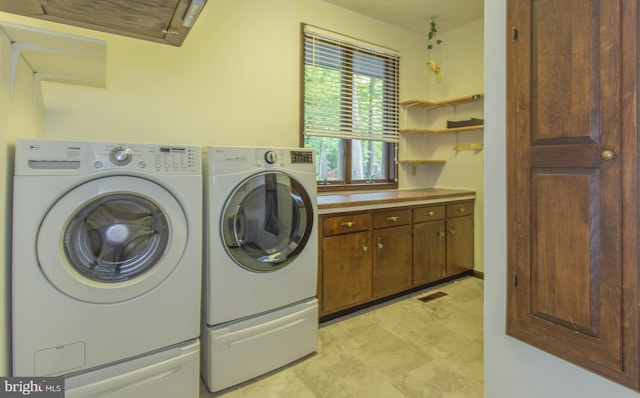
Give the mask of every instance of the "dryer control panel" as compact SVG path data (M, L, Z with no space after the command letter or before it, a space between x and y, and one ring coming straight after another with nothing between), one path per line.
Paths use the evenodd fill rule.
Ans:
M154 174L171 175L196 175L201 174L201 152L199 147L195 146L163 145L124 143L80 142L49 140L18 140L16 144L16 175L58 175L89 174L102 171L115 170L136 170Z

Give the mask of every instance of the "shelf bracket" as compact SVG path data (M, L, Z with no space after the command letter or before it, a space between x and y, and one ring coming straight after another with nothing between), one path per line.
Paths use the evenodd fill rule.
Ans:
M71 56L84 56L84 54L70 51L61 50L34 45L16 42L12 42L11 47L12 58L11 69L11 83L10 94L13 99L16 76L17 78L17 68L19 60L23 51L34 51L43 53L56 54ZM74 78L69 76L55 75L44 73L40 73L37 71L33 70L31 65L29 65L33 73L34 86L36 86L36 81L45 80L44 76L56 76L58 77L57 81L64 81L89 82L85 79ZM35 87L34 88L34 94L38 92ZM36 75L40 75L40 77L36 79Z
M34 87L34 94L37 98L38 93L39 81L48 80L101 87L105 87L105 75L106 41L88 38L4 22L0 22L0 35L5 36L10 42L11 61L10 78L10 98L14 97L19 61L23 60L31 71ZM73 58L62 61L62 57L69 57ZM79 70L83 72L75 76ZM66 72L72 73L67 77Z

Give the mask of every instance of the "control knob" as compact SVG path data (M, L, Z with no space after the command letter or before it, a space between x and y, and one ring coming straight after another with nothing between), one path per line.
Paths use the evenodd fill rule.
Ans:
M275 152L273 151L267 151L264 156L265 160L268 164L273 164L277 162L277 156Z
M117 165L122 166L128 164L132 159L132 153L130 149L126 147L117 147L112 149L109 155L111 162Z

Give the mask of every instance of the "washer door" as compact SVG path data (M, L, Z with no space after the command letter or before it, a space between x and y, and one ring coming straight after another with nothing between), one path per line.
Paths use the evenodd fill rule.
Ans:
M308 240L313 224L313 205L305 189L296 179L282 172L264 172L253 176L245 180L232 192L223 209L221 231L224 247L237 264L251 271L266 272L279 269L287 265L302 251Z
M174 196L157 184L141 178L124 176L115 176L92 180L71 190L55 203L42 222L37 239L37 252L40 265L48 280L62 292L79 300L96 303L113 303L135 298L153 289L164 281L178 265L186 246L187 238L187 223L185 214Z

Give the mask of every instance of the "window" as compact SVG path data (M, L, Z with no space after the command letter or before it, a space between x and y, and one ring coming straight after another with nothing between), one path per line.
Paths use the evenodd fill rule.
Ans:
M398 116L399 56L394 52L310 26L304 25L304 72L303 139L305 147L315 149L317 178L320 190L348 188L397 187L397 172L396 157L398 138Z

